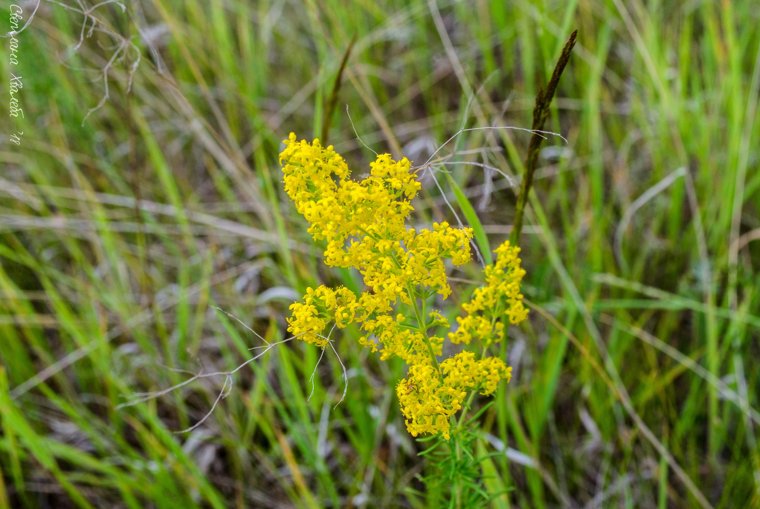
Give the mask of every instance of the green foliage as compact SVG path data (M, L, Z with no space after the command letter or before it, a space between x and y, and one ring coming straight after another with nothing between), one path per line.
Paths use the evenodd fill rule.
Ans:
M484 488L481 469L478 458L474 457L476 434L465 431L452 435L451 441L434 440L435 444L420 452L420 456L425 459L430 471L422 480L426 488L427 495L427 503L429 507L443 507L458 508L481 507L485 506L491 497Z
M163 390L190 379L190 373L230 372L257 352L263 341L215 308L227 310L270 343L283 339L288 304L312 284L357 284L356 273L325 273L300 219L280 191L279 142L290 130L309 136L328 125L331 143L358 169L375 157L355 137L377 152L407 153L420 165L441 142L463 127L510 126L529 128L536 90L545 84L569 34L578 28L578 41L556 93L545 127L568 138L567 145L550 137L540 150L520 241L532 316L500 354L516 367L513 380L483 415L476 450L483 483L494 507L621 506L637 507L760 506L758 437L760 370L757 365L759 325L760 127L758 119L760 32L755 28L756 2L569 1L369 2L151 0L147 2L100 3L85 28L77 1L44 2L19 40L23 141L0 149L0 507L277 507L429 507L439 494L418 483L420 446L406 436L389 381L403 377L400 365L374 362L352 343L336 344L349 381L345 400L342 363L329 351L320 362L317 350L292 343L281 345L235 372L228 395L209 416L226 376L201 378L161 397L120 409L138 393ZM529 133L504 129L467 132L430 163L417 212L419 223L457 219L474 210L489 245L497 245L510 231ZM478 283L476 265L454 274L460 296ZM0 77L10 74L4 38ZM136 46L110 62L126 38ZM8 119L6 100L0 102L0 118Z

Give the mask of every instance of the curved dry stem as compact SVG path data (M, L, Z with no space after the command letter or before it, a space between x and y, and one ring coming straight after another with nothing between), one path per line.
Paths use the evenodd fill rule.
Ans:
M430 170L430 174L444 201L449 210L453 213L459 227L465 229L465 225L448 199L444 190L435 176L434 171L428 166L423 171L423 175ZM479 262L482 267L485 267L485 261L476 242L472 239L470 243L476 254Z
M344 384L344 389L340 400L336 404L333 408L335 408L342 403L347 393L348 385L348 379L347 370L342 360L334 347L332 342L330 342L329 345L334 353L337 359L341 366L343 374Z
M541 130L525 128L513 126L484 126L480 127L464 128L459 130L449 138L434 151L426 162L414 168L416 169L425 168L443 148L463 133L477 131L502 130L512 130L530 133L539 136L544 140L548 139L548 136L554 136L559 138L567 144L568 140L560 134L552 131Z
M200 426L210 417L221 400L225 398L230 394L232 387L232 376L227 376L222 388L209 411L197 422L193 425L183 430L175 431L176 434L181 434L193 431Z
M322 348L320 356L316 363L309 379L311 389L306 401L310 401L315 389L314 377L315 377L319 364L320 364L325 352L325 348ZM333 324L332 328L325 339L330 343L330 337L336 326L336 324ZM324 336L319 335L320 338Z
M129 401L117 405L116 408L120 409L132 406L167 395L192 383L200 379L222 377L231 377L249 364L265 355L268 351L277 346L291 341L298 336L293 336L280 341L268 344L263 351L242 363L232 370L226 371L218 371L207 373L199 373L186 380L165 389L150 392L136 393L137 397Z

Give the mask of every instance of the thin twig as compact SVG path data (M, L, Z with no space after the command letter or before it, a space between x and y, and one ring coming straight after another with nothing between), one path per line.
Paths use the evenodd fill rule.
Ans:
M362 138L359 134L353 121L350 114L348 105L346 105L346 114L352 127L352 129L357 139L360 143L362 145L377 156L379 154L371 148Z
M309 395L307 398L307 401L310 401L313 394L315 390L315 384L314 380L318 367L321 361L324 356L325 351L324 347L321 351L319 358L316 363L309 379L310 385L311 387Z
M334 407L335 408L343 402L347 393L348 385L348 376L346 367L336 350L332 342L328 343L335 355L337 359L341 366L343 375L344 383L344 389L341 398Z
M228 375L226 377L222 388L209 411L198 421L191 426L182 430L173 432L177 434L182 434L190 432L194 430L204 423L213 413L220 401L228 396L232 387L232 377Z
M258 333L236 316L229 312L217 306L210 306L220 312L221 312L230 318L236 321L248 331L254 335L268 346L270 345L270 342L268 341L262 336ZM261 348L259 347L253 347L256 348Z
M320 356L316 363L309 379L310 384L311 388L307 401L310 401L315 389L315 385L314 378L318 369L319 364L320 364L325 352L325 348L322 347ZM332 332L334 331L337 324L333 324L333 325L326 339L327 339L329 343Z
M157 391L141 393L136 393L136 397L129 401L117 405L116 409L120 409L136 405L147 401L152 400L173 392L199 379L211 378L223 376L230 377L238 372L243 368L264 355L270 350L276 346L286 343L297 337L293 336L274 343L270 343L263 351L245 361L232 370L224 371L217 371L209 373L199 373L179 383L165 389Z
M560 138L567 143L567 139L560 134L550 131L546 131L539 129L530 129L513 126L481 126L483 127L461 128L437 148L423 164L414 167L413 169L417 171L417 170L425 168L443 148L463 133L477 131L500 130L511 130L522 131L530 133L535 137L537 136L541 139L547 139L545 135L555 136Z

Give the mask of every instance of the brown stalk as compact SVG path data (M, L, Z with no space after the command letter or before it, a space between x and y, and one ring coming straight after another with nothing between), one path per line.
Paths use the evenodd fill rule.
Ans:
M577 29L570 36L565 45L555 67L551 77L545 89L539 89L536 98L533 113L532 132L527 154L525 174L521 184L512 231L510 237L510 241L513 245L518 243L523 224L524 211L532 184L537 162L540 146L544 138L540 131L544 131L544 126L550 110L550 106L561 76L568 62L577 37Z
M349 58L356 40L355 34L350 41L344 53L329 97L326 103L320 135L323 147L328 145L328 136L332 121L333 114L336 107L340 89L342 84L342 78Z

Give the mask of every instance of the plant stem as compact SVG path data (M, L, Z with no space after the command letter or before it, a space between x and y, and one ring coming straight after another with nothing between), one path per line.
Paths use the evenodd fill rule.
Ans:
M330 96L326 103L320 135L324 146L328 146L328 137L334 111L337 104L339 93L342 83L342 78L349 58L356 40L356 36L354 33L344 53L338 69Z
M423 334L426 346L432 362L436 369L441 380L443 380L443 374L441 371L439 363L428 337L424 319L424 315L420 310L417 301L417 295L409 288L406 289L412 303L415 315L419 328L418 330Z
M536 98L533 113L532 132L527 154L525 174L522 181L517 203L513 227L510 237L510 241L514 246L518 243L523 224L523 218L529 192L531 188L540 146L544 138L542 132L549 113L549 108L563 71L568 62L577 37L577 29L570 36L564 47L545 90L539 89Z

